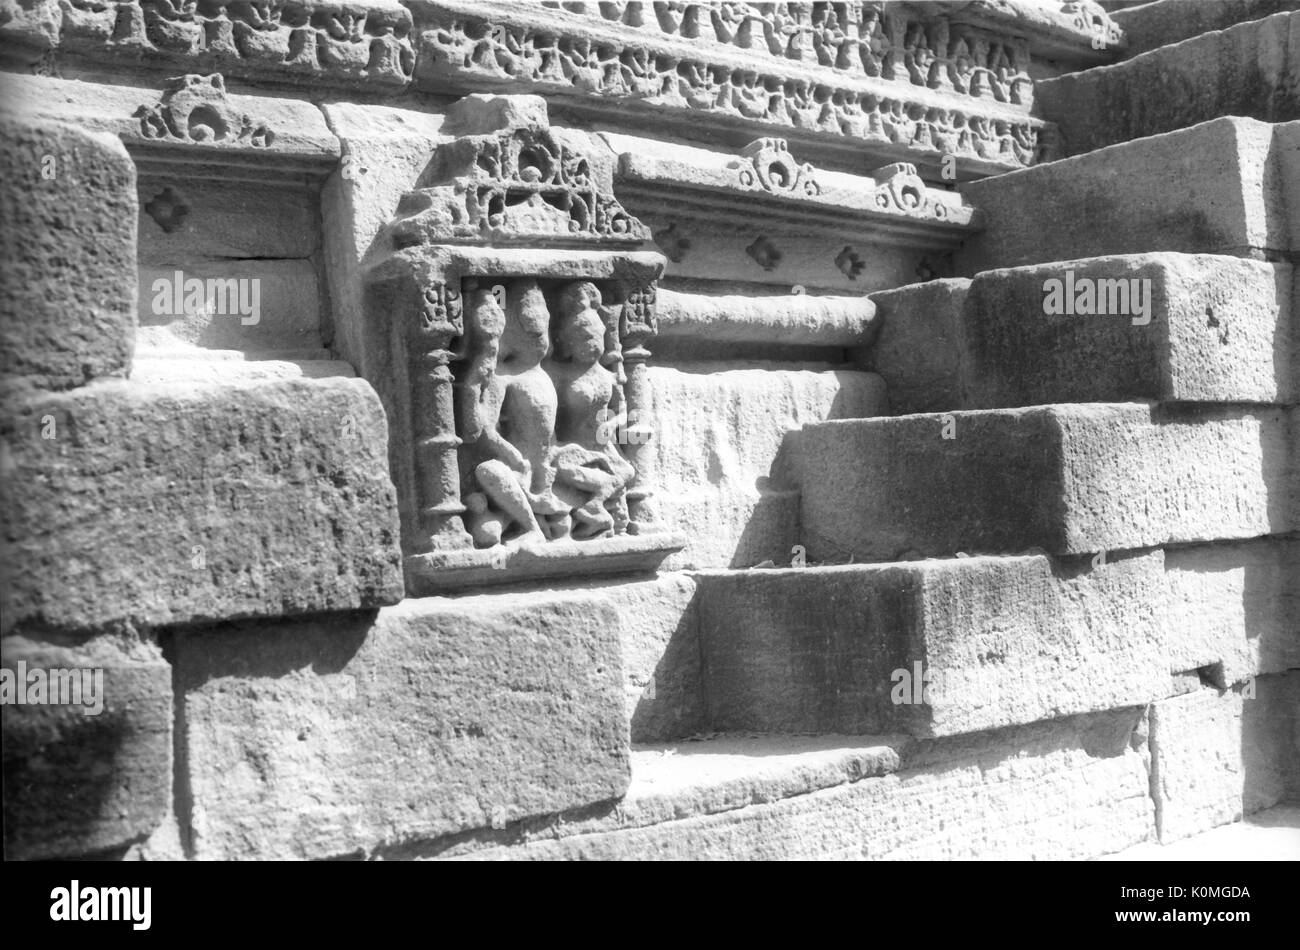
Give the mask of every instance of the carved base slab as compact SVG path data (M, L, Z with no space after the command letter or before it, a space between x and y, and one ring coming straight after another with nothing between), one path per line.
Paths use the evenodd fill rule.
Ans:
M684 548L686 538L680 533L663 532L581 541L555 541L533 546L499 546L494 548L441 551L407 557L404 562L408 596L422 596L476 587L563 576L589 577L599 575L654 572L667 556Z

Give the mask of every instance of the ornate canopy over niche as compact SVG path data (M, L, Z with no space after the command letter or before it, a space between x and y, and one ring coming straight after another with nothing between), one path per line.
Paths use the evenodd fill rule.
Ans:
M637 250L649 232L612 197L612 161L581 134L550 129L543 101L532 97L471 96L451 108L443 129L453 137L438 148L418 188L404 196L386 234L394 252L368 272L367 328L391 356L391 378L374 381L389 404L394 477L400 493L408 591L414 594L536 577L652 569L684 540L661 530L653 510L647 452L640 451L654 436L645 366L655 328L655 287L665 263L660 255Z

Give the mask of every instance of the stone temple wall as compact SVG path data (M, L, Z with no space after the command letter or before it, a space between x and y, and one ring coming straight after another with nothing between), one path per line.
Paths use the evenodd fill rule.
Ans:
M1086 0L845 0L775 3L380 0L0 0L0 570L5 858L1089 858L1178 840L1300 798L1300 340L1292 320L1300 210L1300 4L1271 0L1101 4Z

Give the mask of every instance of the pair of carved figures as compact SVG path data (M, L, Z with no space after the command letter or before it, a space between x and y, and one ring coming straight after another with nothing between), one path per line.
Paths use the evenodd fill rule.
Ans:
M460 456L467 526L476 547L565 539L585 540L624 533L628 523L626 491L636 471L621 454L610 435L625 417L622 363L616 331L597 285L584 281L563 285L556 296L555 341L551 343L551 314L540 283L525 278L503 288L467 287L464 312L464 351L456 386L457 432L462 441Z

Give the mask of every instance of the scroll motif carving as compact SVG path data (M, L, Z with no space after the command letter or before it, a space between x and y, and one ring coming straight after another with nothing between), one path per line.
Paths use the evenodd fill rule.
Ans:
M794 196L814 196L820 194L820 188L815 178L815 171L811 164L796 162L791 155L786 142L778 138L764 138L751 143L742 151L742 159L732 164L738 169L739 182L743 187L761 189L776 194L786 194Z
M883 209L914 215L945 219L949 209L942 203L933 201L915 166L907 163L896 163L876 170L872 176L880 183L875 192L877 206Z
M145 138L158 139L170 138L188 142L240 142L260 149L270 146L276 136L264 120L238 112L228 101L223 78L219 73L206 76L192 74L174 79L158 104L153 107L141 105L134 115L140 119L141 133Z

